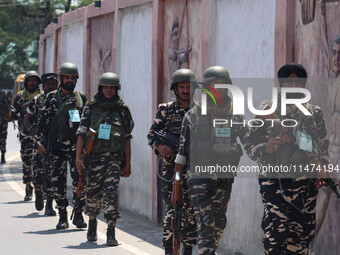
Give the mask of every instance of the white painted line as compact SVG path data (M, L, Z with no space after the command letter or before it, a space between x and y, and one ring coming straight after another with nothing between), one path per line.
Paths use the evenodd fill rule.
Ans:
M119 246L119 248L123 249L132 253L132 254L139 255L151 255L155 254L154 252L156 252L162 254L164 250L147 242L141 239L129 234L128 233L116 228L116 236L124 236L124 239L126 239L135 243L141 244L142 243L155 251L152 253L148 253L141 250L127 243L118 240ZM10 172L10 162L16 160L20 160L20 156L16 155L9 157L6 165L2 165L2 167L0 165L0 169L2 168L3 172L3 175L6 181L13 190L15 191L23 198L25 194L25 190L17 184L17 183L13 178L11 173ZM99 231L97 233L98 237L106 242L106 234L103 233Z
M20 157L21 156L15 155L13 156L12 156L7 159L7 163L4 165L2 165L3 175L6 181L12 189L18 193L22 198L25 196L25 192L23 188L19 186L15 180L13 178L9 170L10 168L10 162ZM22 184L23 186L25 185L23 184Z

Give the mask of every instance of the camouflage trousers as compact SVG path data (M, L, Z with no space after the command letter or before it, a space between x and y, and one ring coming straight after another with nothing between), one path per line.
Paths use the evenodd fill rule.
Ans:
M195 217L189 194L187 183L186 178L187 180L186 174L183 174L183 181L181 185L182 198L183 204L181 222L181 227L182 243L188 246L195 246L197 237L197 226ZM165 206L165 214L163 220L163 247L172 247L173 243L173 232L171 228L171 220L174 215L174 210L171 202L171 198L173 183L162 180L161 185L161 191ZM171 180L174 175L174 157L168 161L163 158L162 176L167 180Z
M67 151L56 149L52 149L52 152L50 156L50 163L49 174L51 178L52 182L52 189L48 191L52 194L54 199L55 199L59 209L65 209L69 205L67 197L67 162L70 168L70 173L72 180L72 185L73 197L72 201L75 206L76 193L79 177L78 171L76 169L75 160L76 154L75 150L71 150ZM76 206L80 207L84 206L85 202L84 194L82 194L80 202L81 203Z
M50 177L46 178L45 173L43 166L43 157L36 151L34 152L33 165L33 184L35 188L36 189L40 190L42 188L46 193L48 197L52 199L53 197L53 192L52 194L53 188L52 183Z
M214 255L217 248L227 222L226 213L231 194L233 179L217 179L189 178L188 181L189 192L191 196L198 227L198 246L200 255Z
M92 153L86 170L86 175L87 175L85 192L86 196L86 206L85 213L90 217L95 217L100 214L102 206L103 208L104 218L107 220L108 224L115 226L116 225L116 221L119 217L118 206L118 192L120 177L122 157L121 155L108 152L104 153Z
M32 182L32 176L33 178L32 171L32 163L33 153L35 145L35 141L34 136L29 135L28 132L24 132L20 131L19 139L21 144L21 148L20 151L23 168L23 183L27 184L28 183Z
M6 144L7 136L8 122L4 117L0 116L0 148L1 152L6 152Z
M277 179L263 179L259 179L261 193L264 206L264 214L261 226L264 232L264 236L263 243L266 254L272 255L281 254L285 255L302 254L308 255L309 245L314 235L316 223L316 215L315 217L317 191L312 183L305 179L301 180L283 179L280 181ZM281 193L282 189L284 193Z

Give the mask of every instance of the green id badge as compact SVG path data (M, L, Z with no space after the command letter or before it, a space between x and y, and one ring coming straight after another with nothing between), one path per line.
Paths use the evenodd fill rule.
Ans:
M73 122L80 122L80 118L79 111L77 110L69 110L68 113L69 111L70 121Z
M215 130L216 134L215 132L216 137L227 138L229 138L231 136L231 132L230 128L216 128L216 132Z
M309 133L301 132L303 131L298 131L299 147L302 150L308 151L308 152L312 153L313 146L312 145L312 138L310 134Z
M101 124L100 123L99 130L98 138L101 139L109 140L110 138L111 129L111 125Z

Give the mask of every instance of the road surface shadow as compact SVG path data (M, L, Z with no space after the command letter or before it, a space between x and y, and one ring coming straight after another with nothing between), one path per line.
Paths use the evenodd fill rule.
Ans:
M99 244L99 245L95 242L83 242L78 245L70 245L62 248L71 249L94 249L107 248L111 248L113 247L109 247L105 244Z
M25 201L21 200L23 201L13 201L2 203L3 204L17 204L32 203L33 204L35 202L31 201L32 202Z
M47 216L37 213L39 212L35 212L27 215L13 216L11 217L13 218L36 218L47 217Z
M82 231L86 232L86 229L70 229L60 230L52 229L49 229L45 230L34 231L22 232L25 234L31 234L46 235L63 234L68 233L72 233Z

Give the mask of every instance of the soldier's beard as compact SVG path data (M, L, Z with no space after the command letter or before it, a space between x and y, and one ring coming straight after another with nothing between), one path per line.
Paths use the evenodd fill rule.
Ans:
M35 85L29 85L28 84L27 89L29 92L33 92L37 90L39 88L38 84L37 86Z
M67 89L65 90L73 91L75 87L75 84L71 83L73 82L68 82L65 84L62 82L61 84L62 88Z

